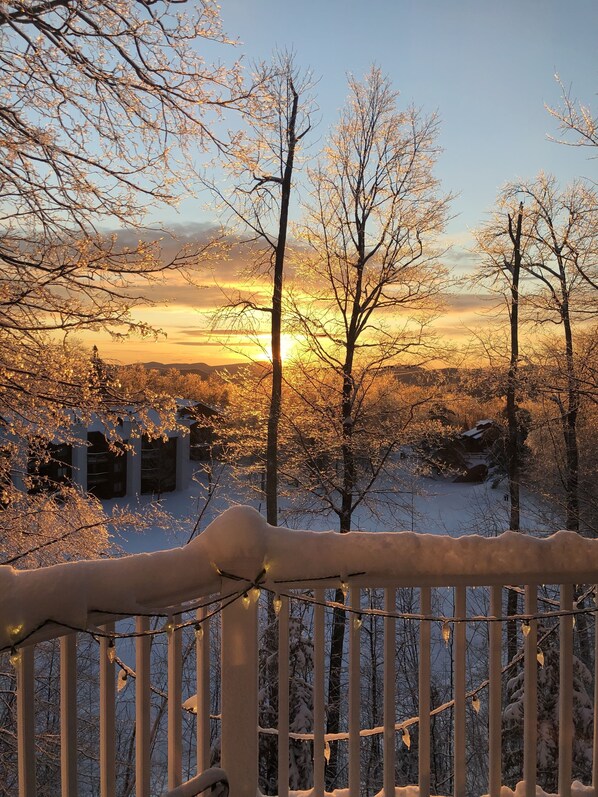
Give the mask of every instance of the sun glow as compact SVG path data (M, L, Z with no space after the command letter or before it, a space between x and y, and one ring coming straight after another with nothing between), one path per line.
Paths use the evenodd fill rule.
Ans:
M300 342L297 338L292 335L284 332L281 336L281 357L283 362L287 362L297 355ZM272 357L272 353L270 336L265 334L260 336L260 343L263 347L263 353L264 359L271 361Z

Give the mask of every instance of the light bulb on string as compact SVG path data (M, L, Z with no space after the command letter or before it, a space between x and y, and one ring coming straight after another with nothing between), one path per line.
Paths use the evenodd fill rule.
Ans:
M108 645L107 656L108 660L112 665L116 659L116 651L114 639L110 639Z
M282 599L279 595L275 595L273 599L273 608L276 616L278 616L280 613L282 606Z
M251 597L255 603L257 603L261 595L261 590L258 586L254 586L251 590Z
M522 626L521 629L524 636L525 637L526 637L530 634L531 630L531 626L529 622L529 621L526 620L522 622Z
M15 625L8 626L7 630L11 640L16 641L19 636L23 630L24 626L23 624L19 624Z
M451 634L451 627L449 621L445 620L442 625L441 632L443 640L447 646L450 640Z
M537 652L537 661L541 668L543 668L544 667L545 659L543 651L539 649Z
M163 627L163 629L169 636L174 632L175 628L175 624L173 621L172 617L169 617Z
M197 641L201 641L203 638L204 634L204 630L200 623L199 622L194 624L194 634Z
M340 583L340 586L344 599L346 599L348 595L349 589L349 585L346 579L342 579Z
M251 602L248 594L244 593L241 598L241 602L244 608L248 608L249 607Z
M354 618L353 623L355 630L360 630L363 624L363 619L361 615L361 613Z
M13 647L10 652L9 660L11 665L15 668L17 668L21 660L21 656L20 651Z

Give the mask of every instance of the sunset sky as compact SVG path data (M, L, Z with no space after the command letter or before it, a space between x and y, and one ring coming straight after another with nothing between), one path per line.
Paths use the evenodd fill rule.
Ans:
M210 57L228 59L241 56L248 65L255 59L267 59L274 48L294 50L298 65L311 68L318 82L315 92L319 110L307 153L316 157L347 96L346 73L361 77L372 63L377 64L401 93L401 101L440 113L442 153L436 171L444 190L456 193L446 239L453 247L444 261L464 274L472 265L470 230L483 220L503 182L534 176L541 170L554 173L563 184L578 176L596 177L597 163L586 150L560 146L548 138L558 132L544 105L558 105L560 90L554 78L556 72L577 97L596 108L598 5L594 0L502 0L498 2L479 0L369 0L303 0L300 4L279 0L222 0L221 11L225 32L242 43L236 48L210 48ZM85 345L97 344L104 356L123 362L147 361L224 363L241 361L240 351L253 352L250 342L237 337L232 339L233 350L207 332L206 312L222 301L218 285L234 285L235 263L230 263L198 278L198 286L189 286L178 279L153 287L150 296L159 305L143 311L140 317L168 334L154 342L132 339L115 345L106 335L90 334L84 339ZM167 228L173 227L192 240L216 219L207 194L165 211L158 220ZM440 331L448 337L463 338L465 328L484 323L480 313L490 302L472 294L450 298L448 314L438 322Z

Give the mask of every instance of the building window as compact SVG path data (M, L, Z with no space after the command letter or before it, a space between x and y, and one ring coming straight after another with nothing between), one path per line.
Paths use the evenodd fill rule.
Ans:
M177 437L170 438L166 441L159 439L151 439L144 435L142 439L141 460L141 493L160 493L176 490L176 469Z
M123 447L116 444L111 448L103 434L99 432L89 432L88 437L87 464L87 490L100 499L108 499L116 497L126 496L127 464L126 452Z
M72 446L68 444L49 444L46 448L46 456L30 456L28 462L28 475L30 479L29 492L35 493L41 490L54 490L62 484L70 483L72 478Z

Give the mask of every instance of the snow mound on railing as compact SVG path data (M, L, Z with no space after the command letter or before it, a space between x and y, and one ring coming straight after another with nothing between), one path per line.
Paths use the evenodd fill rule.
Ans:
M340 578L355 586L428 586L555 583L596 583L598 579L598 542L563 530L544 540L509 531L493 539L474 535L458 538L409 532L347 533L291 530L271 527L255 509L239 506L226 510L205 531L185 547L112 559L65 563L22 572L8 566L0 567L0 604L5 622L0 623L0 649L43 638L59 633L46 626L82 629L101 618L163 610L222 590L226 573L236 577L224 587L230 593L259 579L276 591L293 586L338 585Z
M595 791L593 787L589 786L585 786L577 781L573 781L571 788L571 797L595 797ZM516 786L514 790L506 786L501 786L500 797L525 797L525 782L521 781ZM395 797L419 797L419 787L414 785L400 787L395 787ZM289 797L316 797L315 789L299 791L289 791ZM349 797L349 789L337 789L332 792L324 792L324 797ZM536 797L559 797L559 795L545 792L540 786L536 786ZM385 797L385 793L382 789L374 797ZM488 795L484 795L481 797L488 797Z

